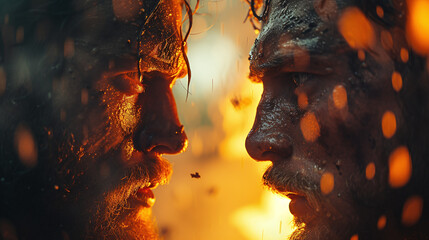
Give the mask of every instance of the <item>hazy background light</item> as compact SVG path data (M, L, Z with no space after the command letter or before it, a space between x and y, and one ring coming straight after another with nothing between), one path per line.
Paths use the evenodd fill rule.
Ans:
M262 93L262 84L252 84L247 78L249 70L248 54L256 36L255 32L250 23L243 23L249 9L248 4L244 1L200 1L200 8L194 18L194 23L188 43L188 55L192 72L190 93L186 102L187 78L178 80L173 88L177 104L179 116L185 128L189 141L189 147L185 153L174 156L165 156L172 162L174 171L170 183L155 190L156 200L153 211L162 237L166 240L216 240L220 239L249 240L259 239L270 240L284 239L292 231L291 222L292 217L288 207L289 200L271 193L262 186L262 176L269 163L256 162L249 157L245 149L245 139L252 126L259 100ZM200 178L191 178L194 173L199 172ZM191 6L195 6L195 1L191 1Z

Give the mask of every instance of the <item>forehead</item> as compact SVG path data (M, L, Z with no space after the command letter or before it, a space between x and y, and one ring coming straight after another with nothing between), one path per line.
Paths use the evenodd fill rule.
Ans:
M72 18L68 24L69 31L68 36L72 38L84 48L91 51L95 46L98 51L108 55L117 53L119 54L130 53L135 54L136 50L136 42L138 37L145 30L143 26L148 25L148 20L155 17L158 21L150 21L150 34L155 36L167 30L171 32L171 28L176 29L180 28L182 7L180 0L81 0L77 0L72 3L75 10ZM175 14L167 14L167 11L159 11L163 8L174 10ZM169 21L169 25L164 23Z

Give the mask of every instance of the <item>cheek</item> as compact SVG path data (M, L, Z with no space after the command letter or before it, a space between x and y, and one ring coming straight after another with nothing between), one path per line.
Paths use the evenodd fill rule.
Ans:
M123 100L118 103L117 106L118 110L112 112L118 112L118 115L116 116L118 125L120 125L121 129L127 134L131 134L133 131L137 126L139 120L139 116L141 113L141 109L136 106L137 98L139 98L135 95L133 96L123 96L122 98Z
M96 99L94 99L88 103L85 118L82 124L83 140L78 154L83 157L88 157L96 155L105 154L110 151L115 150L120 151L122 155L127 156L134 150L133 147L132 136L139 122L140 109L136 106L137 96L127 96L117 91L110 87L103 90L103 95Z

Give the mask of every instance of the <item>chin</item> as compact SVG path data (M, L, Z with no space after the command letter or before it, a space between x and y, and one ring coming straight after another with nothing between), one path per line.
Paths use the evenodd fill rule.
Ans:
M297 218L294 219L294 223L296 227L296 229L289 238L292 240L343 240L350 239L354 235L353 232L352 226L357 226L353 224L344 223L348 221L339 221L337 222L333 221L329 218L323 218L315 217L312 221L304 223Z
M113 206L110 198L108 199L95 208L98 208L94 216L91 216L87 237L87 239L121 239L125 240L132 239L140 239L151 240L158 239L158 232L153 220L151 206L144 205L138 200L133 199L132 197L122 202L118 202Z

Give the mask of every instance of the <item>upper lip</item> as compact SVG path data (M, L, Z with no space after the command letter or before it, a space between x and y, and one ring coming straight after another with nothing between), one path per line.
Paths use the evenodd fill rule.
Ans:
M279 194L283 195L291 199L292 200L295 198L299 197L303 197L305 198L308 196L302 191L297 189L293 189L287 186L281 187L274 186L276 190Z
M141 153L136 155L134 161L136 161L135 165L136 164L140 164L142 166L132 166L136 168L136 172L138 173L143 170L139 170L138 168L146 169L150 172L149 176L138 176L134 173L134 177L137 177L130 187L130 194L134 194L140 189L144 188L155 189L158 185L162 185L168 182L168 174L170 173L159 171L152 171L148 168L151 168L150 165L157 164L164 164L161 162L166 160L161 159L161 154L149 153L145 153L139 152ZM150 178L144 181L146 177ZM142 160L141 158L145 158ZM133 171L131 168L131 172Z

